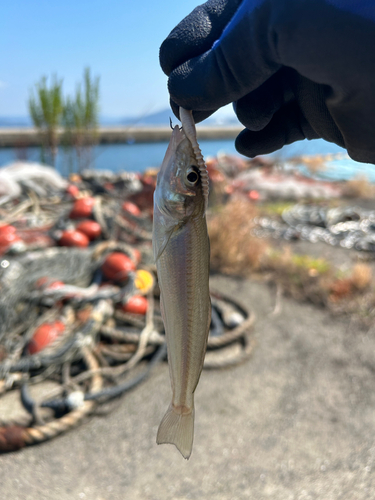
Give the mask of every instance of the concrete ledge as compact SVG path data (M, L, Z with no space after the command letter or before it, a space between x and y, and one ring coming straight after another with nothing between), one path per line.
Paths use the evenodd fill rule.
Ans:
M160 142L169 141L171 135L171 131L170 127L108 127L99 129L99 144L129 143L139 143ZM0 131L0 147L15 147L38 146L41 144L40 137L37 130L33 128L2 128ZM197 126L198 136L199 140L213 140L234 139L243 128L239 126L211 127ZM63 130L59 130L59 137L61 138Z

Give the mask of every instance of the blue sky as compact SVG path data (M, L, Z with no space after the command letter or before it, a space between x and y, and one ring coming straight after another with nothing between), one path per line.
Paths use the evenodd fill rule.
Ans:
M113 117L147 114L168 107L167 79L159 67L158 54L160 44L175 25L202 1L196 0L142 0L10 0L2 3L1 12L0 45L0 116L24 116L28 114L26 101L31 87L44 75L48 76L55 73L64 80L63 88L65 93L72 93L82 77L84 67L90 66L93 74L101 76L101 114Z

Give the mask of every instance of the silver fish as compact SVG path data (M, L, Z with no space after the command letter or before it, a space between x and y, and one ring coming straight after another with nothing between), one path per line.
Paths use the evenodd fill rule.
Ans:
M197 386L203 366L209 330L211 311L209 288L209 241L205 214L208 196L208 175L196 138L194 121L191 112L180 109L182 131L178 126L174 127L169 145L158 176L154 200L153 250L156 263L161 296L161 307L166 333L170 374L173 395L171 403L158 429L157 444L167 443L174 444L186 460L191 456L194 431L194 392Z

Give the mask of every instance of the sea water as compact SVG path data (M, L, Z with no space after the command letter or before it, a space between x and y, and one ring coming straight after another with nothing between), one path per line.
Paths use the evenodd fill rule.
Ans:
M328 180L347 180L360 177L364 177L375 184L375 166L356 162L345 156L345 150L333 144L319 139L311 141L303 140L287 146L269 156L285 162L294 157L304 155L323 155L340 153L340 159L327 162L325 168L314 176ZM159 143L133 144L121 144L99 145L93 148L90 167L102 170L110 170L114 172L123 171L137 171L142 172L149 168L159 167L163 159L168 142ZM5 148L0 148L0 167L20 159L38 162L40 161L40 148L34 147L20 150ZM238 154L235 149L233 140L208 141L199 141L204 157L214 156L219 152L224 152L230 154ZM56 166L59 172L64 175L68 175L70 169L76 170L76 163L61 147L57 156ZM297 168L309 175L308 170L301 166Z

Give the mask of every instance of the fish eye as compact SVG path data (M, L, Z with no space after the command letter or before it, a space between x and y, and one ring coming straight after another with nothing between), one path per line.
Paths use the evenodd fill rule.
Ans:
M194 166L192 166L188 169L186 178L190 184L194 185L198 182L199 178L199 173L197 172L197 168Z

